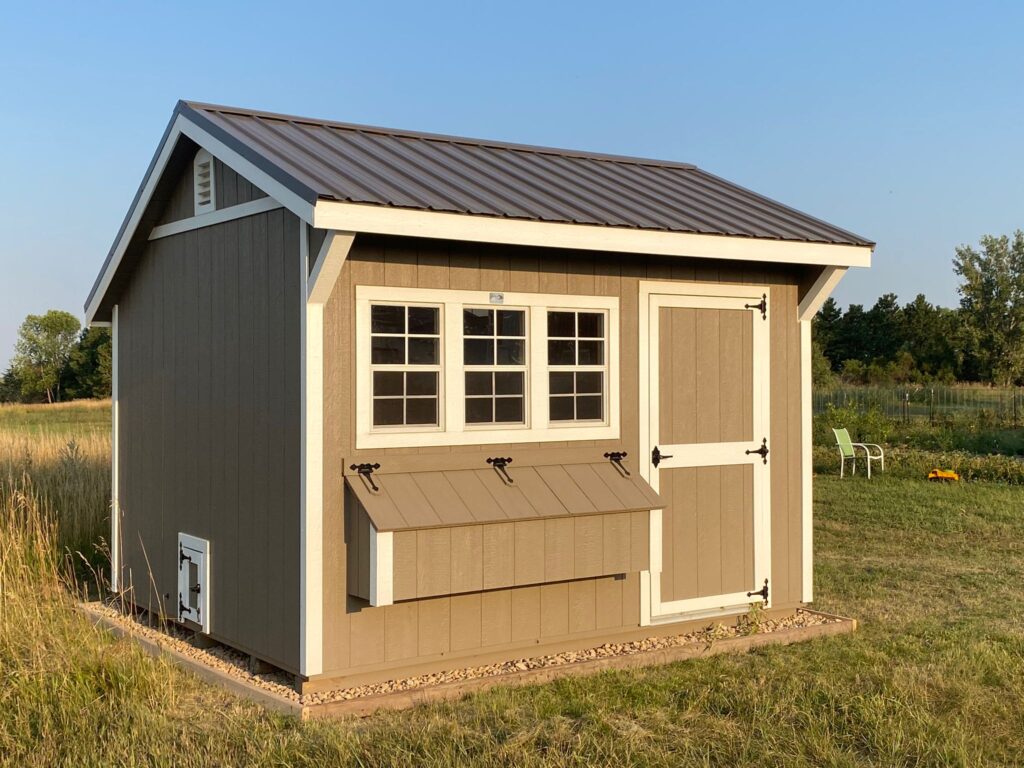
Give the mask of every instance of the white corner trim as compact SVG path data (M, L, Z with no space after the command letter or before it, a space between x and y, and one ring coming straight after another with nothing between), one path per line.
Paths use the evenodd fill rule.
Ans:
M330 296L354 242L355 234L348 232L339 232L329 231L321 247L308 280L307 297L309 302L324 305Z
M120 477L119 466L119 316L118 305L114 305L112 309L111 334L112 397L111 412L111 526L109 547L111 563L110 585L112 591L116 593L120 591L120 580L121 560L119 482Z
M801 514L802 568L802 602L810 604L813 600L813 461L812 352L811 319L800 320L801 446Z
M798 311L798 317L799 321L811 320L831 294L846 272L846 268L832 266L824 269L809 289L799 304Z
M265 197L259 199L180 220L154 227L149 236L150 241L178 234L277 209L283 207L275 198Z
M644 230L630 228L534 221L319 200L314 207L313 223L314 227L359 232L506 244L686 257L809 264L869 267L873 248L867 246L798 242L741 237Z
M370 523L370 576L369 580L370 590L369 601L371 606L379 607L393 604L393 531L380 532Z
M308 223L313 221L314 206L300 197L180 113L174 120L163 143L159 148L151 171L142 188L134 205L130 210L122 232L112 247L110 260L106 265L86 310L86 324L91 325L101 303L149 204L157 185L165 170L172 153L182 135L187 136L249 181L253 183L300 218Z

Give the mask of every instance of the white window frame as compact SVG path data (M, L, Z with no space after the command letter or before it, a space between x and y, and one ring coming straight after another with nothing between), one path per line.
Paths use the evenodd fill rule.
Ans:
M519 429L529 424L531 420L530 405L530 351L532 340L530 316L531 311L530 307L510 306L503 304L485 305L463 305L460 314L465 310L480 309L492 311L498 308L523 312L523 337L502 336L498 334L497 313L492 336L466 336L463 326L460 342L463 346L463 386L465 386L465 375L469 373L488 373L492 375L492 392L490 396L463 395L463 410L468 399L490 399L495 413L497 408L497 400L503 396L496 394L496 387L494 383L494 373L521 373L523 378L523 392L522 396L524 403L523 422L474 422L465 424L465 429L477 431L510 428ZM494 361L490 364L469 364L464 361L465 346L464 342L468 339L486 339L492 342ZM497 360L497 341L501 339L519 339L523 340L525 361L522 365L499 364Z
M356 448L411 447L611 439L620 437L619 297L462 290L408 288L356 285ZM396 427L372 427L372 377L370 359L370 306L375 303L442 305L441 428ZM489 307L527 309L527 332L526 419L523 425L465 424L465 375L462 324L462 308ZM600 421L576 422L549 422L547 336L547 314L549 310L606 312L606 347L605 418Z

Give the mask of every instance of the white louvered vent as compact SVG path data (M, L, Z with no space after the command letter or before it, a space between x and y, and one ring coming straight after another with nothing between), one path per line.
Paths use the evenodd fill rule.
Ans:
M194 202L195 216L215 210L215 190L214 163L212 155L206 149L199 149L194 161Z

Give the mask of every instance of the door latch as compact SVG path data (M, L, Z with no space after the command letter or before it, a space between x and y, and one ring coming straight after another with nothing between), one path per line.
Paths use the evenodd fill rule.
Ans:
M652 456L651 460L654 467L657 468L663 459L668 459L673 458L673 456L661 453L658 446L655 446L652 452Z
M745 304L743 308L752 309L757 309L761 312L763 320L766 319L767 311L767 297L764 293L760 302L756 304Z
M746 593L747 597L760 596L765 604L767 604L769 599L769 581L766 577L764 581L763 587L759 590Z
M756 454L760 455L764 464L767 464L767 456L769 452L767 445L767 439L763 438L761 447L755 450L746 450L745 454L749 455L752 454Z

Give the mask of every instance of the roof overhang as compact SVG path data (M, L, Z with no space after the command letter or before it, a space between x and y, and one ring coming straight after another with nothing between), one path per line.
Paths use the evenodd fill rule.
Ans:
M680 257L737 260L824 266L870 267L873 246L864 246L647 230L619 227L512 219L341 202L321 199L316 202L313 214L313 227L342 231L468 241L473 242Z
M517 219L353 203L318 198L314 190L283 171L249 145L237 139L184 102L179 102L85 304L87 325L104 324L111 310L107 295L127 253L147 240L158 213L148 209L179 144L186 139L205 149L261 189L301 219L314 227L351 233L365 233L591 251L839 267L870 267L873 246L783 240Z

